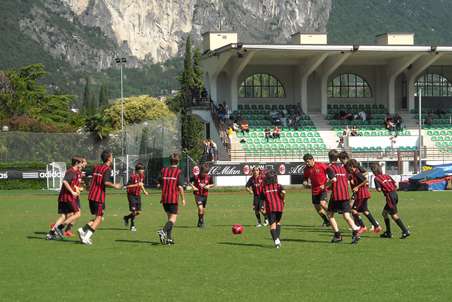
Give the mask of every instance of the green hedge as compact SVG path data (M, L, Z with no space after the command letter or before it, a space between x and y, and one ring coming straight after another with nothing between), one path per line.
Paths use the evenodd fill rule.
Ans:
M10 161L6 162L0 162L0 170L17 170L21 171L34 170L45 170L47 165L46 163L34 161Z
M20 190L27 189L41 189L46 188L46 181L45 179L37 180L27 180L16 179L12 180L4 180L0 181L0 190L11 190L22 189Z

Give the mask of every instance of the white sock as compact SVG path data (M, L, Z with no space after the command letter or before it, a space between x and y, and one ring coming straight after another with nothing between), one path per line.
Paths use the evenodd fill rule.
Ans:
M281 243L279 238L278 237L275 241L275 244L278 245Z

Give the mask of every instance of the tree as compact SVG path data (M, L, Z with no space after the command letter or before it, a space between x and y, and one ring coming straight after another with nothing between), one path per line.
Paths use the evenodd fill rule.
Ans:
M104 108L108 105L109 97L109 93L107 85L104 83L103 83L100 88L99 95L98 103L100 108Z
M199 93L204 89L203 72L201 68L201 52L199 48L196 48L193 55L193 71L194 83L194 87Z
M191 38L188 35L186 42L185 54L184 59L184 69L180 78L181 88L182 92L184 96L185 106L186 107L190 104L191 100L191 92L195 86L194 77L192 50Z
M96 97L95 99L94 92L92 86L92 82L90 77L86 77L85 80L85 85L83 97L83 111L88 115L94 115L96 112L98 107Z

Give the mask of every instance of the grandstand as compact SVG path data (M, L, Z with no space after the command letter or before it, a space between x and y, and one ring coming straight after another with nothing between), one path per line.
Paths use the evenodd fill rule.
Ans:
M423 162L441 162L452 161L452 110L448 110L452 100L452 46L418 46L414 44L414 33L389 33L378 36L375 45L327 45L327 35L323 33L295 33L287 44L248 44L239 42L237 33L210 32L204 34L204 51L202 63L205 73L206 87L215 112L221 106L227 110L227 119L216 121L200 108L192 111L211 124L210 131L212 138L219 137L218 132L226 131L233 122L248 121L249 133L235 132L226 137L228 150L222 160L246 162L257 161L300 161L304 153L309 152L325 160L328 149L339 148L352 152L354 157L366 162L377 161L390 167L396 166L406 174L416 172L420 153ZM281 128L280 138L266 138L265 129L272 129L276 124ZM422 128L419 136L418 122L419 98L418 93L422 93ZM401 119L396 129L387 129L387 119ZM278 113L282 120L275 123L271 115ZM297 119L297 126L290 125L289 120ZM352 128L356 128L353 137L347 131Z

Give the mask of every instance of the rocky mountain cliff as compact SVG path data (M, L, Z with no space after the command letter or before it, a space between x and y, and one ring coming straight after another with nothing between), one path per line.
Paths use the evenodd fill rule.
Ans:
M201 33L211 30L230 30L239 32L239 36L242 41L288 41L288 36L297 31L325 31L331 6L331 0L230 0L226 1L214 0L60 0L61 5L67 5L74 14L74 19L91 28L100 28L103 33L128 53L136 57L138 61L148 61L161 62L178 55L187 34L192 33L195 39L200 39Z

